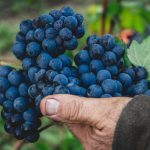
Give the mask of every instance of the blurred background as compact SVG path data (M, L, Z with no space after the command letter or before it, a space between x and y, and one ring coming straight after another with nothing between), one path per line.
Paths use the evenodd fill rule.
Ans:
M110 33L114 35L122 40L129 46L132 40L136 40L140 43L145 38L150 35L150 0L87 0L86 1L80 0L0 0L0 63L6 62L9 63L13 63L18 65L21 63L11 54L11 48L12 44L15 40L15 36L19 29L19 23L24 19L30 18L31 19L43 13L48 12L53 9L58 9L66 5L72 6L76 11L84 15L85 21L86 30L86 34L80 41L78 49L79 50L85 46L87 37L92 34L102 35L106 33ZM11 150L16 148L14 147L19 147L15 150L28 150L32 149L39 150L81 150L83 149L79 142L74 137L65 127L60 126L56 126L52 127L47 130L42 132L40 140L34 144L29 144L27 143L23 145L12 137L4 132L3 127L3 123L0 119L0 150ZM43 122L46 124L49 122L46 118ZM70 53L69 55L72 56L77 52Z

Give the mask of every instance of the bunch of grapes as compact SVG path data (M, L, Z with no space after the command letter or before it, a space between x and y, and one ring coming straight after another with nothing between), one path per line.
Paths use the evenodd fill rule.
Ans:
M46 60L42 67L43 68L47 68L48 66L47 62L52 58L50 57L55 57L65 52L65 50L74 50L78 45L78 41L77 39L81 38L84 34L85 33L85 29L83 25L83 16L74 12L74 10L70 7L64 7L60 10L53 10L48 14L44 14L32 20L27 19L27 20L22 21L20 25L20 31L17 35L16 38L16 42L13 47L13 52L16 57L21 60L23 60L23 64L26 63L33 65L36 63L38 64L37 60L42 59L42 61ZM29 68L25 68L23 69L27 69Z
M0 100L2 107L3 105L2 117L6 123L4 129L9 133L14 135L18 139L24 139L29 142L34 142L38 140L39 136L39 129L41 125L40 119L42 115L40 111L40 103L43 98L48 95L55 94L68 94L72 93L73 84L77 86L76 87L77 91L75 91L77 95L85 95L85 89L79 86L80 82L78 78L78 72L77 68L72 65L72 60L65 54L65 50L74 50L78 45L77 39L81 38L84 35L85 31L83 24L83 16L79 14L75 13L71 7L65 7L60 10L54 10L47 14L42 15L32 20L25 20L21 22L20 27L20 31L16 37L16 41L12 48L15 56L22 61L22 65L23 71L16 71L15 69L5 66L0 68L0 77L2 78L0 81L0 88L2 88L0 95Z
M118 42L117 44L115 39L112 35L106 34L105 36L99 37L95 35L91 36L87 39L87 46L82 50L75 56L75 62L78 67L80 78L81 86L83 86L86 90L87 88L86 95L87 97L104 98L108 97L129 96L133 96L137 95L142 94L150 95L149 84L147 80L147 74L148 76L146 69L143 67L136 67L126 68L124 64L123 57L125 53L125 49L123 45L119 43Z
M1 115L5 122L4 128L7 133L14 135L15 138L19 140L24 139L27 141L32 142L38 140L39 136L38 128L40 127L41 123L41 122L38 116L39 116L33 101L28 95L28 91L29 85L28 79L24 71L18 71L12 68L7 66L4 66L0 68L0 105L2 105L3 109L1 113Z
M42 15L32 20L26 20L21 22L20 27L20 31L17 35L15 44L13 46L13 52L16 57L21 60L23 69L18 71L16 69L6 66L0 67L0 104L3 108L2 113L2 117L5 122L4 129L9 133L14 135L18 140L23 139L29 142L34 142L38 141L41 124L40 118L42 117L40 110L40 104L42 99L46 96L54 94L72 94L87 97L102 98L124 96L133 96L141 94L145 94L150 96L150 84L146 79L148 74L144 67L136 67L126 68L124 64L124 59L125 49L123 45L116 42L115 38L111 35L107 34L101 37L94 35L90 36L87 40L87 46L75 56L75 62L77 67L73 66L72 60L65 53L66 50L74 50L78 45L78 39L84 35L85 31L83 24L83 16L74 12L72 8L69 7L65 7L60 10L54 10L47 14Z

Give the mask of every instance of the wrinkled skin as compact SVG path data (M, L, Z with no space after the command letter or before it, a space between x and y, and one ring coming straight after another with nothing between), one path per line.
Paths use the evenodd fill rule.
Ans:
M131 99L131 98L126 97L108 98L102 98L98 99L92 98L87 98L70 95L52 95L43 99L41 103L41 109L42 113L51 119L65 123L72 132L81 142L86 150L112 150L112 146L113 138L117 122L121 113L123 109ZM52 102L57 102L57 105L53 105L55 104Z

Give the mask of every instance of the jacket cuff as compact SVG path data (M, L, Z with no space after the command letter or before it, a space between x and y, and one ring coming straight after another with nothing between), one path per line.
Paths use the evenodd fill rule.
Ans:
M150 97L142 95L141 95L133 98L127 105L122 112L117 124L114 136L112 148L114 150L150 150Z

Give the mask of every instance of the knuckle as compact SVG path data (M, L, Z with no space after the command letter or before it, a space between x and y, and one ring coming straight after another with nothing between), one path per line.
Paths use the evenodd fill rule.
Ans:
M62 113L64 119L69 119L71 121L77 120L79 117L80 111L82 108L82 103L78 101L74 100L71 100L69 101L65 104L64 109Z

